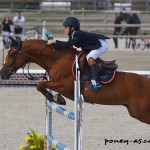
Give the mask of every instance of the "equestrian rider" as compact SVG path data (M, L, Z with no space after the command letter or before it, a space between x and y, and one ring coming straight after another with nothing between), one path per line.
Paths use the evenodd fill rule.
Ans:
M86 88L86 90L92 89L96 89L100 87L101 87L101 85L98 78L99 71L96 63L95 60L105 52L107 51L108 47L107 43L105 39L109 39L109 38L105 36L87 32L80 30L80 23L78 19L74 17L67 17L64 21L63 23L64 29L65 34L68 34L69 38L67 42L53 39L52 40L48 40L47 44L49 45L53 43L55 44L55 48L59 48L57 49L64 48L68 48L74 45L74 46L82 49L82 50L87 52L88 54L86 57L89 65L91 69L92 75L91 83L90 83L89 87Z

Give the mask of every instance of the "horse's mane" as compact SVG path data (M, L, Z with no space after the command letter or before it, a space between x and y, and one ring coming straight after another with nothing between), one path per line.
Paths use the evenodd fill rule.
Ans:
M35 40L42 40L44 39L38 38L27 38L23 41Z

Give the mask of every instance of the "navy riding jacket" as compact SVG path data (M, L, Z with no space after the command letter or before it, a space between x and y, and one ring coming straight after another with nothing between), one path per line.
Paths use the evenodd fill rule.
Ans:
M75 47L80 48L85 51L89 51L88 52L92 50L97 49L101 47L101 41L100 43L99 39L108 39L110 38L103 35L96 34L87 32L80 30L74 30L69 34L69 38L67 42L56 40L55 48L59 48L57 49L64 48L68 48L74 45Z

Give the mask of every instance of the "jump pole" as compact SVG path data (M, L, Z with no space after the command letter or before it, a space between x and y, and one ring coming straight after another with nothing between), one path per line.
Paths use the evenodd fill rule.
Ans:
M74 106L75 116L74 131L74 138L75 136L74 145L74 150L82 150L82 130L81 126L82 118L82 112L83 110L82 105L83 101L83 97L81 97L80 88L80 72L78 62L78 58L76 55L76 80L74 82L74 104L75 102Z

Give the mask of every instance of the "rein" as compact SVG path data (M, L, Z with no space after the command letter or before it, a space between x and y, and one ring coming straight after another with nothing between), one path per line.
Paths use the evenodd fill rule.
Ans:
M55 61L51 61L53 62L48 66L48 68L45 72L45 74L41 77L34 77L31 73L30 75L29 68L31 63L32 62L28 60L26 64L21 68L23 68L23 72L24 76L30 80L37 80L41 79L46 80L48 81L47 76L46 78L47 73L50 69L52 65L53 65L56 60L57 56L56 57L55 52L53 56L52 54L52 56L54 60ZM35 57L40 57L43 52L44 52L49 45L46 45L45 47L41 49L40 54L39 52L36 56L35 54ZM28 69L28 77L24 72L24 70L27 64L28 64L27 71ZM54 51L54 49L52 45L50 45L53 51Z
M23 68L23 75L30 80L37 80L41 79L49 81L48 80L46 76L47 74L47 71L45 71L44 75L39 77L34 77L29 71L29 69L31 62L29 59L22 68ZM47 44L44 48L43 47L39 54L35 55L35 57L37 57L41 56L41 54L45 51L48 46ZM27 69L28 73L28 75L25 74L24 70L26 66L27 65L28 65Z
M56 60L57 56L56 57L55 52L54 55L52 55L54 61L51 61L53 62L49 64L48 68L45 72L45 74L41 77L37 78L39 77L34 77L33 75L29 73L29 68L31 63L32 62L28 60L26 64L21 68L23 68L23 72L24 76L30 80L34 80L43 79L48 81L47 76L46 78L47 73L50 69L51 67L57 59ZM40 53L39 53L33 57L40 57L41 55L46 49L49 45L46 45L45 47L41 49ZM28 64L27 71L28 69L28 75L30 76L27 76L24 72L24 70L27 64ZM52 45L50 45L53 51L54 52L54 49Z
M43 76L38 77L34 77L29 71L29 67L31 62L27 62L22 68L23 68L23 75L30 80L37 80L41 79L49 81L48 80L46 76L47 74L46 70ZM27 71L28 69L28 75L25 74L24 69L27 64L28 64Z

